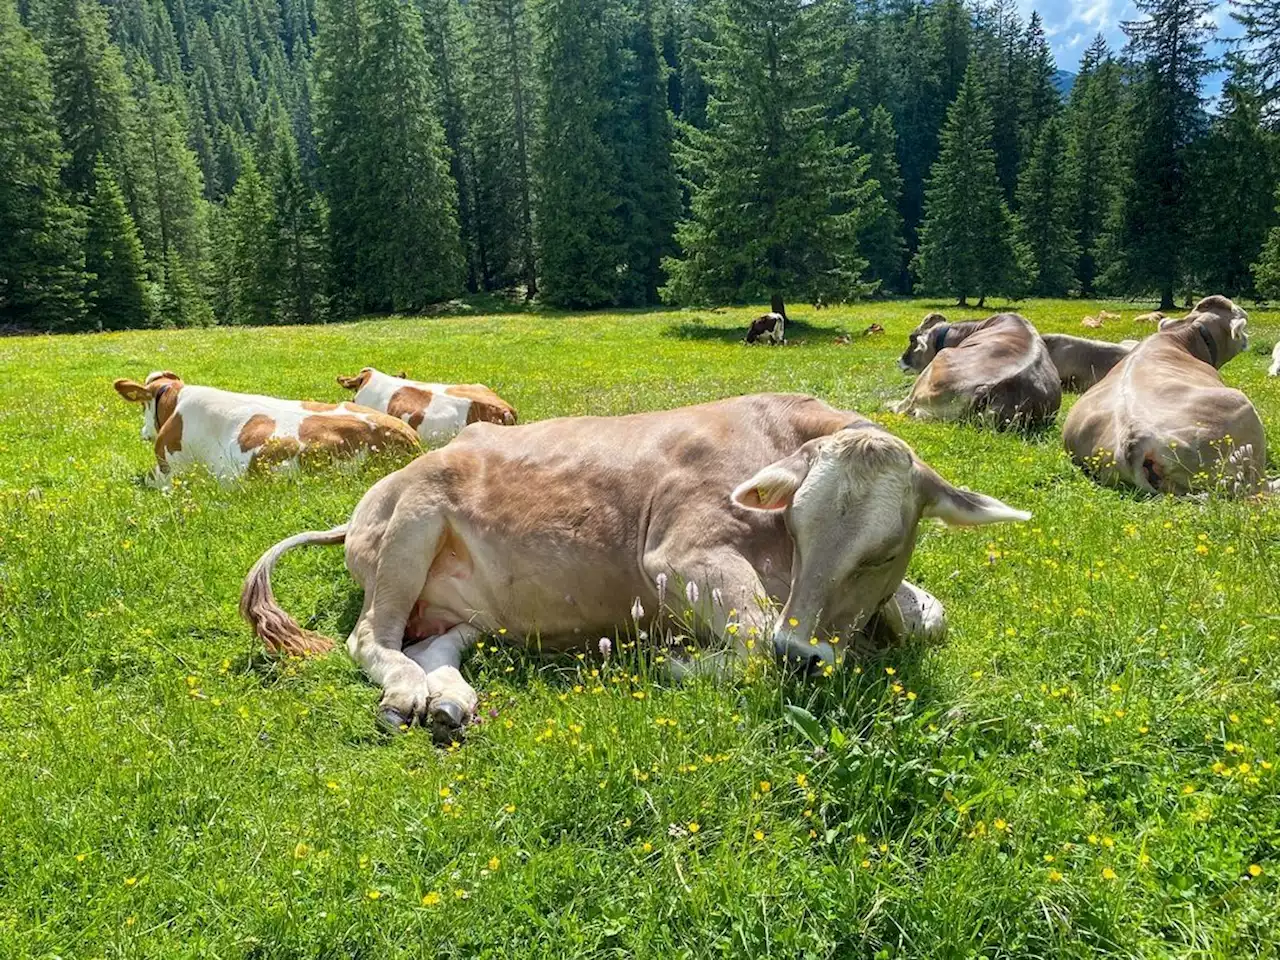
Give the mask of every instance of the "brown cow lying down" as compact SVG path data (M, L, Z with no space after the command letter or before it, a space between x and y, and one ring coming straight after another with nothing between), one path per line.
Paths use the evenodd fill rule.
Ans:
M354 377L338 376L336 381L345 388L356 391L354 400L358 404L381 411L408 423L425 443L446 443L466 424L480 420L507 425L515 424L517 417L514 408L486 386L478 384L454 385L422 382L405 379L404 375L391 376L366 366Z
M1064 426L1064 443L1073 460L1103 484L1133 486L1143 490L1179 494L1215 488L1241 495L1257 492L1263 485L1266 454L1264 429L1255 409L1243 392L1224 386L1217 369L1247 347L1247 314L1226 297L1214 296L1201 300L1186 318L1161 320L1158 332L1144 340L1072 408Z
M1100 341L1063 334L1042 334L1042 338L1057 371L1062 389L1074 392L1084 392L1096 383L1137 345L1137 340L1126 340L1119 343Z
M768 394L630 416L561 418L512 428L473 423L453 441L374 484L342 527L292 536L267 550L246 578L240 610L269 648L293 653L328 649L329 640L304 630L277 605L270 588L270 573L281 554L300 545L345 543L347 569L364 590L363 610L346 644L369 678L384 688L380 717L393 728L416 720L433 723L437 737L454 738L475 711L477 696L458 671L462 655L483 632L535 638L549 651L576 648L668 614L663 591L678 599L679 613L691 606L701 634L734 637L732 652L700 659L695 666L724 665L724 656L745 657L756 643L804 668L824 670L836 660L830 633L850 641L877 615L897 634L943 630L937 601L902 582L922 516L956 524L984 524L1030 517L992 498L953 487L917 458L906 443L856 414L836 410L811 397Z
M303 460L330 457L355 457L376 450L408 451L419 447L417 436L404 423L375 410L349 403L335 404L235 393L214 388L186 384L177 374L167 371L151 373L142 385L128 379L116 379L113 387L127 401L143 404L143 440L153 441L157 465L153 479L162 483L171 473L199 464L221 479L237 477L254 468L295 465Z
M774 312L769 312L753 320L746 336L746 340L748 344L759 342L777 344L785 344L785 319L781 314Z
M932 313L909 336L909 346L900 359L901 369L923 371L904 400L892 405L889 409L921 418L956 420L978 415L992 418L997 426L1035 427L1054 420L1062 399L1058 374L1040 335L1026 319L1016 314L999 314L985 320L948 324L942 314Z

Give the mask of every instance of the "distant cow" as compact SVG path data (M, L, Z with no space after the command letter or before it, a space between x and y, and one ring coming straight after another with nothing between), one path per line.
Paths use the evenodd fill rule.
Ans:
M1158 323L1165 319L1165 314L1159 310L1141 314L1134 318L1134 322L1139 323Z
M466 424L482 421L505 425L515 424L518 417L514 408L486 386L475 384L454 385L422 382L406 379L403 373L392 376L366 366L355 377L337 376L337 383L355 392L354 402L388 414L409 424L424 442L437 444L451 440Z
M474 713L478 696L457 670L463 653L483 633L501 632L552 651L578 648L643 624L678 628L689 610L700 635L731 638L730 658L766 651L802 669L823 671L877 618L893 635L934 634L944 626L936 600L903 582L922 516L971 526L1030 517L997 500L955 488L913 455L910 446L872 422L805 396L766 394L630 416L560 418L506 429L479 423L371 487L346 524L328 531L300 533L272 546L247 575L240 610L269 648L289 652L327 649L331 642L302 628L277 605L270 588L270 571L286 550L310 544L345 544L347 568L364 590L363 609L346 644L367 675L384 689L381 712L385 724L431 723L438 738L454 738ZM724 658L712 656L674 670L722 668Z
M785 343L784 333L785 319L781 314L774 312L769 312L753 320L746 336L746 342L750 344L758 342L777 344Z
M153 441L157 464L154 479L161 482L174 472L200 463L217 477L233 478L252 468L285 465L326 457L353 457L371 451L407 451L418 448L418 437L401 421L353 403L331 404L235 393L209 387L185 384L177 374L166 371L151 373L142 385L127 379L116 379L113 387L126 400L144 405L142 439Z
M1176 494L1215 488L1229 493L1248 494L1263 488L1266 453L1264 428L1255 409L1243 392L1224 386L1217 369L1247 348L1247 315L1226 297L1214 296L1201 300L1185 318L1162 320L1158 332L1144 340L1073 407L1064 426L1064 444L1075 462L1102 483Z
M1272 363L1268 373L1269 376L1280 376L1280 343L1277 343L1273 349L1272 354Z
M949 324L941 314L929 314L909 336L909 345L899 362L903 370L922 371L908 396L890 409L922 418L954 420L975 416L991 417L997 426L1036 427L1053 420L1062 401L1058 374L1040 335L1026 319L1016 314L1000 314L984 320Z
M1057 371L1063 389L1074 392L1084 392L1094 385L1136 346L1139 341L1127 340L1116 343L1087 339L1064 334L1042 334L1042 338Z

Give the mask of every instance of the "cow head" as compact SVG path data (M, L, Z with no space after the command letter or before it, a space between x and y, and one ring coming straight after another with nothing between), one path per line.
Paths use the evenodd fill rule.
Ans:
M993 498L955 488L915 457L906 443L872 425L858 425L805 443L793 455L767 466L732 492L733 502L749 510L782 513L793 542L791 591L773 632L775 654L813 669L834 660L833 646L819 638L819 630L858 631L900 585L915 544L917 526L921 517L935 517L955 525L977 525L1030 518L1030 514L1016 510Z
M909 336L908 347L899 360L899 366L904 371L923 371L938 353L948 325L945 316L939 313L934 312L927 315Z
M336 379L338 384L347 390L359 391L365 386L376 372L372 367L364 367L357 375L348 377L349 376L338 375Z
M1182 319L1166 318L1159 322L1159 331L1192 329L1202 340L1214 366L1220 368L1231 359L1245 351L1248 345L1247 326L1247 314L1229 299L1220 295L1205 297L1194 306L1191 313Z
M143 439L149 441L154 440L165 423L176 409L178 395L184 384L178 375L169 371L157 371L148 375L142 385L127 379L117 379L112 386L126 401L144 404L144 419L141 434Z

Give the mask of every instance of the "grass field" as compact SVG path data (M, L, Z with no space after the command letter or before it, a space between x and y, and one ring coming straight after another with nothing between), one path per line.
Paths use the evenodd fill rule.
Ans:
M738 342L751 311L413 318L304 329L225 329L0 340L0 958L740 957L1275 956L1280 950L1280 510L1275 502L1146 500L1094 487L1068 463L1056 430L1030 441L966 427L908 422L883 410L910 385L894 366L907 332L932 304L917 300L796 314L813 322L785 348L745 348ZM1032 522L972 531L924 529L908 573L947 605L952 635L939 649L896 649L811 687L784 687L770 671L733 683L666 686L632 653L617 663L536 660L490 644L464 668L482 696L485 721L459 750L438 750L424 731L388 739L375 730L377 694L341 650L324 659L275 663L261 654L235 611L241 577L264 548L289 533L339 524L386 465L222 486L194 476L164 493L141 486L153 454L139 438L140 414L111 391L110 379L171 367L191 382L315 399L339 399L334 377L368 364L426 379L487 382L515 404L523 419L653 409L759 390L803 391L872 416L905 438L948 479L1035 512ZM284 607L321 632L344 637L360 605L336 548L290 554L275 578ZM1280 314L1253 314L1254 348L1223 373L1252 397L1280 445L1280 381L1264 377ZM1044 330L1075 332L1094 304L1031 301L1018 307ZM1101 331L1110 340L1146 332L1125 321ZM806 708L818 722L789 721L788 703ZM886 336L857 337L874 320Z

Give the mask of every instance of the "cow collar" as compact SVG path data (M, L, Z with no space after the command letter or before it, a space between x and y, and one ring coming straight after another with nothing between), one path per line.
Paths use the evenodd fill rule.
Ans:
M1215 342L1203 325L1197 325L1196 329L1207 347L1209 353L1211 365L1217 368L1218 364L1218 350Z
M156 392L154 399L154 410L155 428L157 432L161 429L162 425L160 421L160 402L162 398L172 386L171 384L163 384Z
M944 323L934 327L930 334L930 343L935 353L940 352L944 347L945 338L949 330L949 324Z

